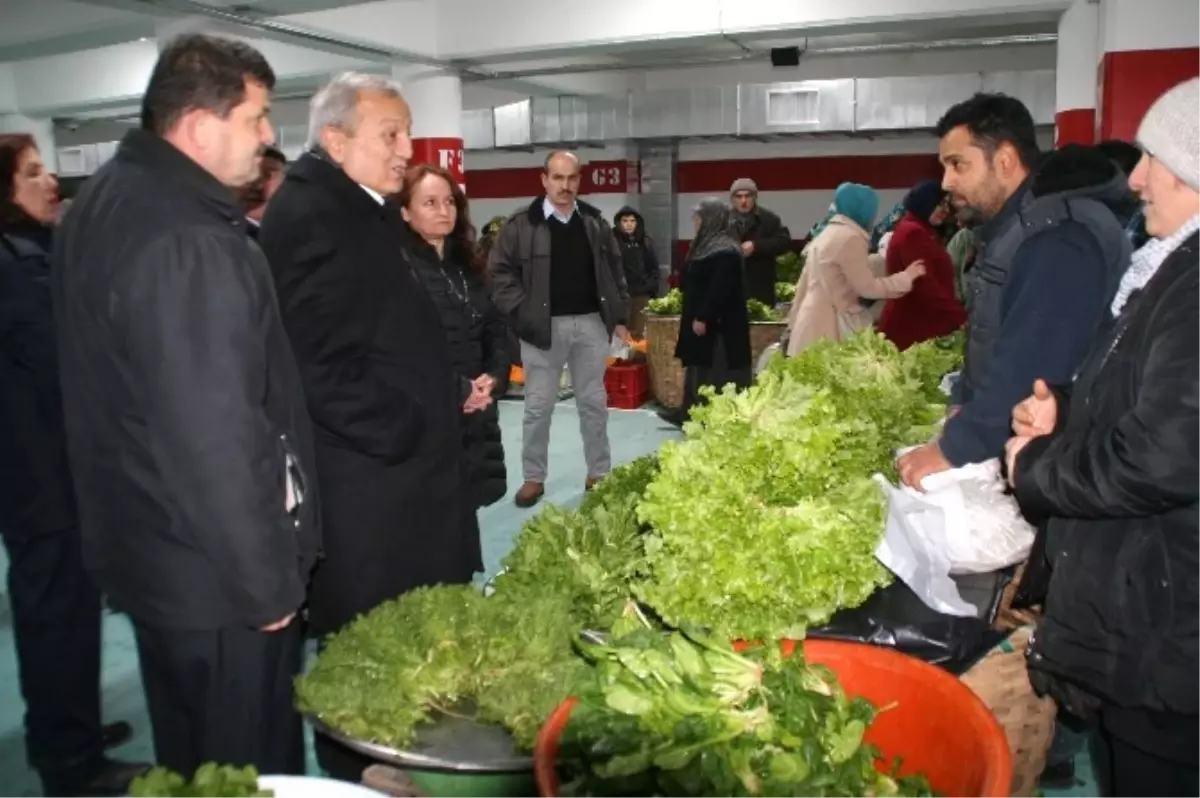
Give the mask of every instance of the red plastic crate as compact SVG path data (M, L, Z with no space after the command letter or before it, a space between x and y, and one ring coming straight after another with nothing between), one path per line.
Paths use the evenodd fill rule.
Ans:
M607 368L604 378L609 407L619 409L638 409L648 400L650 393L648 370L645 363L631 363L618 361Z

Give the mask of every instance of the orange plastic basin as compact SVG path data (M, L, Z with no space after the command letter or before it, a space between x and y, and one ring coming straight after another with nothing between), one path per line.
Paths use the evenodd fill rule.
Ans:
M897 705L880 714L864 738L879 749L883 758L877 765L888 772L895 757L902 757L901 775L926 774L934 790L945 796L1009 796L1012 774L1011 756L1004 732L988 707L960 679L930 664L888 649L863 644L826 640L808 640L803 646L808 662L824 664L836 673L849 696L861 696L877 706ZM559 740L577 700L570 697L553 712L541 729L535 747L535 774L540 797L558 796L559 782L555 766ZM785 640L784 652L790 654L796 643Z

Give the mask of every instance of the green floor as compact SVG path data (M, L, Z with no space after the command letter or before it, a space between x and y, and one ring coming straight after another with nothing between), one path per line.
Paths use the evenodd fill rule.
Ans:
M131 629L125 617L111 614L104 618L103 698L107 720L126 719L136 730L133 740L114 754L128 759L151 760L152 754L149 729ZM6 592L0 592L0 781L0 795L39 796L39 782L26 765L22 735L22 703L19 695ZM573 404L568 400L557 407L551 439L551 475L546 486L546 501L567 505L575 503L582 497L585 470L580 449L577 415ZM614 411L609 422L614 464L620 464L657 449L661 443L677 434L648 411ZM481 512L484 557L489 576L494 573L524 520L537 511L521 511L507 500ZM520 404L502 403L501 417L507 454L511 489L515 491L520 481L519 451L521 431ZM1095 795L1085 755L1079 758L1080 775L1085 777L1076 789L1047 795ZM0 548L0 569L7 573L7 562ZM310 773L317 773L315 763L310 761Z

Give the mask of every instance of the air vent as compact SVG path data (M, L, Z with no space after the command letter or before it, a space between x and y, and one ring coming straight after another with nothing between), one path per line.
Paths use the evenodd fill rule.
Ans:
M819 102L820 92L815 89L786 89L767 91L767 124L784 126L817 124L820 120L819 111Z

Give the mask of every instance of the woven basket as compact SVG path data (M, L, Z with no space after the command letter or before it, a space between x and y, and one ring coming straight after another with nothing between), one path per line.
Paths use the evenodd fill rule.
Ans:
M757 363L760 356L768 347L779 342L786 327L786 322L751 322L750 327L751 363Z
M1036 697L1029 682L1025 657L1032 629L1023 626L994 648L962 676L962 680L980 697L996 716L1007 737L1012 755L1013 769L1011 796L1032 796L1038 793L1038 779L1044 767L1055 724L1056 707L1052 699Z
M652 394L656 402L667 408L679 408L683 402L685 373L683 365L674 355L679 332L680 316L659 316L647 315L645 324L646 358L650 377Z

